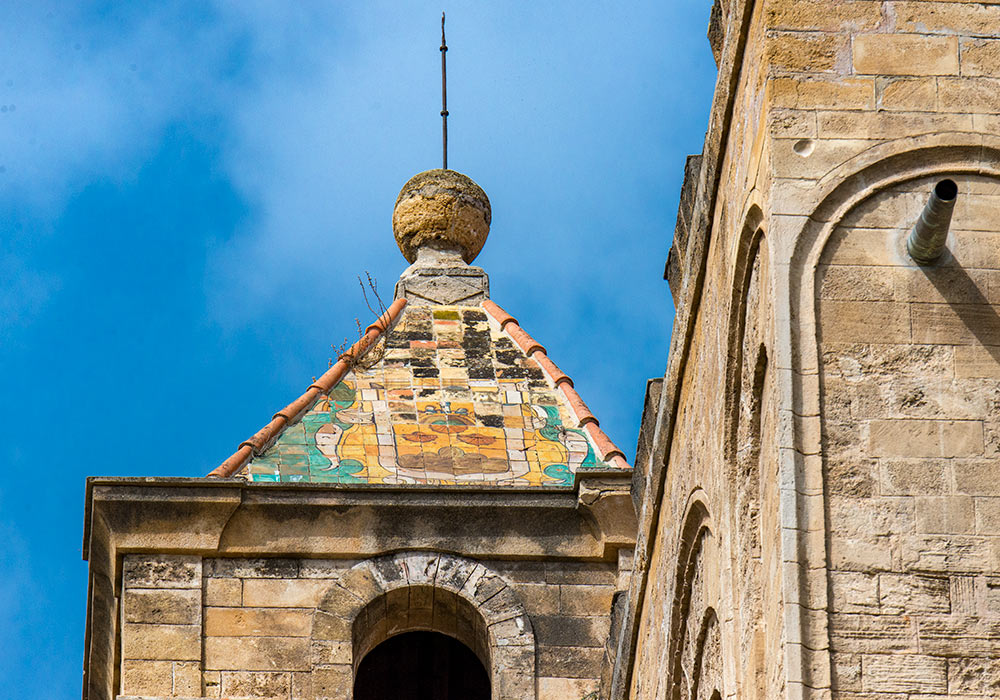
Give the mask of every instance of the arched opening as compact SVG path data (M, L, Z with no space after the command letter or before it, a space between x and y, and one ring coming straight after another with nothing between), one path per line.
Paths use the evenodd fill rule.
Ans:
M379 645L411 633L430 632L454 639L472 653L480 666L488 672L484 695L469 694L469 698L503 697L534 700L536 696L536 666L535 639L532 624L519 597L500 575L478 562L448 554L431 552L403 552L361 561L341 576L338 585L331 587L317 608L322 623L313 626L313 640L346 642L345 634L349 629L353 680L342 690L346 691L358 680L362 663ZM362 677L356 698L370 698L369 685ZM422 697L404 691L399 698ZM398 660L406 652L397 652L389 656ZM433 662L424 662L424 667L434 668ZM473 664L463 662L462 666L476 668ZM381 692L376 684L375 697ZM451 697L440 693L434 697Z
M353 700L384 700L388 698L395 700L490 700L490 683L487 671L477 656L469 647L450 636L438 632L412 631L393 636L374 647L360 662L355 677Z

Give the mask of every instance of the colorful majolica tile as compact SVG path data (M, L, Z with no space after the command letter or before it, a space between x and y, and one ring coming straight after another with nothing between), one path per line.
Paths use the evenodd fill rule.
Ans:
M554 388L536 363L520 350L494 320L478 307L407 307L385 341L384 357L371 369L354 368L328 395L321 397L297 423L290 425L266 451L250 463L244 475L254 481L456 485L467 484L514 486L570 486L578 468L610 468L598 458L586 433L577 427L561 392Z

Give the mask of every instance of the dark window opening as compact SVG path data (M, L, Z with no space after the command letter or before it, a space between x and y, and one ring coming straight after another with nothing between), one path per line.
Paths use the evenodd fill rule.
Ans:
M353 700L490 700L490 684L487 672L480 660L467 646L449 636L434 632L418 631L401 634L390 638L377 646L363 658L357 670L354 688Z

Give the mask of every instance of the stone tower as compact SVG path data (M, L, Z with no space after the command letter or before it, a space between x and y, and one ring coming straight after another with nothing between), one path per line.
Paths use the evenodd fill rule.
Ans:
M492 214L487 196L472 180L452 170L419 173L404 186L395 205L392 229L409 266L396 285L396 298L333 365L205 479L89 479L84 554L91 564L83 699L195 697L365 700L379 698L502 700L581 698L610 683L614 650L610 648L613 603L628 586L636 522L630 493L631 469L564 374L516 320L491 300L485 271L470 265L485 242Z
M1000 5L989 1L715 0L709 33L719 72L704 150L689 160L666 274L678 310L666 375L650 383L633 483L639 518L634 578L626 600L609 696L617 699L802 698L832 699L1000 698L1000 116ZM929 208L914 241L942 237L932 261L907 240L935 190L935 208L953 203L950 221Z
M716 0L708 34L720 71L703 152L689 158L666 272L677 312L665 376L649 382L634 471L541 345L490 299L487 273L471 264L486 239L491 213L485 192L455 171L423 172L405 185L394 208L394 233L410 266L399 279L395 299L348 352L205 479L90 479L88 486L84 552L91 565L83 698L107 700L118 697L370 698L399 677L416 678L421 663L496 700L707 700L740 699L903 700L1000 698L1000 29L1000 3L943 0Z

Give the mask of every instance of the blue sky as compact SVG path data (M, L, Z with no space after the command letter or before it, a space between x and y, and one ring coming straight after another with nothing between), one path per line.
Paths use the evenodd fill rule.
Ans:
M386 300L405 263L391 238L391 209L398 190L411 174L440 165L439 14L448 11L450 166L474 178L491 197L494 227L478 263L490 273L492 296L546 347L630 458L633 454L646 378L663 374L673 313L662 271L673 227L685 155L700 151L716 74L705 35L709 0L638 2L255 2L64 3L8 0L0 6L0 416L7 433L0 443L0 629L0 689L38 698L79 698L87 569L80 557L86 475L203 476L326 368L333 346L356 336L355 317L368 318L356 277L370 271Z

